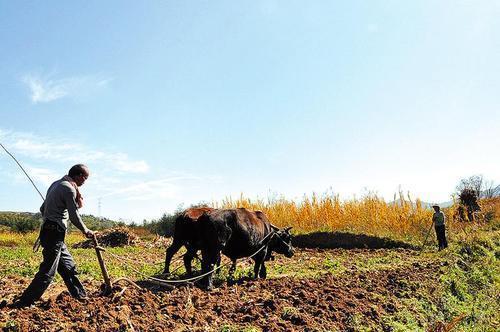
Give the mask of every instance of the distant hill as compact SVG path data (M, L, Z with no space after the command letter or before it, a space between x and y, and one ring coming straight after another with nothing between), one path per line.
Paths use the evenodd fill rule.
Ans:
M453 205L453 201L451 200L449 201L437 203L432 203L421 201L420 202L422 206L422 207L426 208L431 209L433 205L437 204L438 205L442 208L446 208L451 206ZM401 200L399 199L396 200L388 203L392 205L397 204L401 204ZM415 205L415 202L412 203Z
M0 211L0 229L22 232L29 232L38 229L42 221L41 213L23 212ZM82 215L82 218L86 226L94 230L101 230L125 224L123 222L119 222L105 218L99 218L92 215Z

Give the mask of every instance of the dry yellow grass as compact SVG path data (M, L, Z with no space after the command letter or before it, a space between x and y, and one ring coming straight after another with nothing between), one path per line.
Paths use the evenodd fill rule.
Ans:
M327 195L319 196L315 194L305 197L300 201L294 201L283 198L263 200L262 199L252 200L241 195L237 200L229 198L214 206L224 208L243 207L254 210L260 210L266 213L270 220L278 226L293 226L296 233L303 233L317 231L344 231L379 236L384 236L399 239L418 242L424 238L431 225L433 210L422 206L421 201L417 199L413 200L410 196L399 192L399 198L390 204L376 195L368 195L360 199L342 200L336 195ZM447 225L450 234L461 232L465 223L453 222L454 207L443 209L447 217ZM498 210L500 201L488 202L489 210L493 206Z
M11 247L32 246L35 242L38 236L38 232L20 233L8 231L0 231L0 247ZM81 233L73 232L66 235L66 243L72 244L80 241L85 238Z
M342 200L336 195L317 195L305 196L299 201L294 201L283 198L269 199L249 199L242 195L237 199L229 198L219 203L215 202L213 206L219 208L227 208L244 207L249 209L264 211L274 225L282 227L287 226L293 226L295 234L319 231L346 231L354 233L388 237L417 243L422 241L431 225L432 209L423 207L419 199L412 200L411 196L400 193L395 203L389 203L375 195L368 195L360 199ZM500 218L500 198L481 200L481 212L477 214L477 223L453 221L453 217L456 213L456 205L443 210L446 214L448 235L452 237L459 234L464 235L470 234L467 228L473 228L485 221L489 221ZM32 245L38 235L38 232L23 234L0 230L0 247L13 247L21 245ZM68 243L75 243L82 240L84 236L77 232L68 233L67 239ZM142 230L142 237L147 237L146 231Z

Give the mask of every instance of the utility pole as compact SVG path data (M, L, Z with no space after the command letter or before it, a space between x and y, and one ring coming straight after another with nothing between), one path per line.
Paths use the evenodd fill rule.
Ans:
M102 219L101 214L101 205L102 199L100 196L98 199L98 217L100 221Z

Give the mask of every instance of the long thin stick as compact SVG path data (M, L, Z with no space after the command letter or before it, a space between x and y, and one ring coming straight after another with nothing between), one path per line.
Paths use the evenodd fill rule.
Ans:
M44 202L45 199L43 195L41 193L36 186L34 182L22 166L14 156L6 149L4 145L0 143L0 145L5 151L17 164L19 166L30 181Z
M425 238L421 248L420 251L422 251L427 241L429 235L431 231L432 227L434 223L435 222L432 222Z
M111 282L103 259L101 254L101 250L98 243L96 235L94 234L92 239L95 246L95 248L98 260L104 280L105 284L107 288L104 292L105 294L111 292L112 288Z

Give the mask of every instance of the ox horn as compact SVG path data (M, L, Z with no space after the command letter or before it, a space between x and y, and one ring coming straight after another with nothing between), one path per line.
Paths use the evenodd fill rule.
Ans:
M286 232L287 232L293 228L294 227L290 226L288 227L287 227L283 230Z
M272 224L270 224L271 228L276 231L280 229L276 226Z

